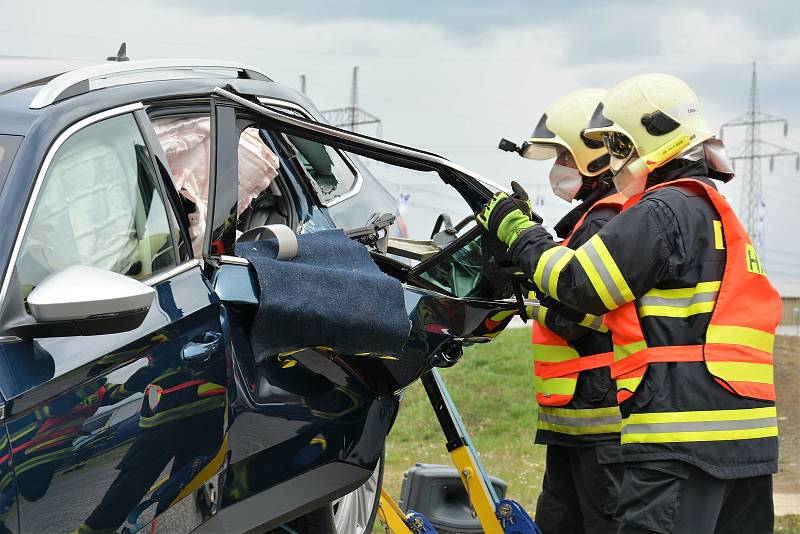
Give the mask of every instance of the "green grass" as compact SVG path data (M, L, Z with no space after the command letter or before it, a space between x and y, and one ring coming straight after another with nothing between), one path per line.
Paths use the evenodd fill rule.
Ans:
M533 445L536 417L536 406L533 391L533 380L530 332L529 328L515 328L505 332L492 342L467 349L460 362L451 368L442 370L442 375L478 450L485 467L491 475L500 477L509 484L508 495L518 501L532 513L539 491L544 470L544 446ZM399 499L403 473L417 462L450 464L442 434L421 384L417 382L406 391L401 411L387 442L385 476L385 486L395 498Z

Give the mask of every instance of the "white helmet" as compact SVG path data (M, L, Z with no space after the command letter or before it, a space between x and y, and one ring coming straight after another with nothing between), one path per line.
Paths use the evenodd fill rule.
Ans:
M614 168L617 160L628 162L634 150L641 157L626 166L624 181L643 189L645 177L652 171L714 137L713 133L705 123L696 94L687 84L678 78L667 74L653 73L629 78L608 91L597 107L585 132L586 137L598 140L602 139L612 158L612 169L619 178L615 177L618 189L622 191L620 169Z
M555 158L557 154L557 148L562 147L570 152L580 173L588 177L595 177L605 172L609 165L609 155L601 139L590 139L585 136L584 132L595 109L605 93L603 89L584 89L569 93L552 104L542 116L530 138L520 147L520 155L530 159L543 160Z

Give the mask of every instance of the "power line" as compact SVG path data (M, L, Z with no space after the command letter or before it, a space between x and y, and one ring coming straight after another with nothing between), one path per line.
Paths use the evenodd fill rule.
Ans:
M359 67L355 66L353 69L350 94L350 106L322 111L323 115L330 124L334 126L346 128L353 132L357 132L357 127L361 125L375 124L377 127L377 136L381 138L382 132L382 121L374 115L362 109L358 105L358 71Z
M766 261L765 234L766 204L764 197L761 169L761 163L763 159L769 160L770 172L774 169L775 157L792 156L796 158L796 166L800 165L800 153L761 139L761 126L768 124L782 124L784 137L788 134L788 121L784 118L761 112L759 108L759 101L756 64L753 61L748 110L742 115L722 125L720 129L720 138L722 138L726 128L745 127L745 141L733 150L731 159L735 168L737 160L745 163L741 200L742 222L750 235L762 262Z

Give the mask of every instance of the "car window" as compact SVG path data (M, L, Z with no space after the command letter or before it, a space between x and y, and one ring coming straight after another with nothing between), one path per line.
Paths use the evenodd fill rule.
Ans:
M166 156L175 188L181 195L188 218L189 232L195 257L202 257L208 205L210 152L211 148L210 117L206 115L159 118L152 121L156 135ZM256 127L248 127L241 133L238 145L238 215L242 214L253 202L265 193L278 173L279 159L262 140ZM280 222L286 224L284 220L268 222Z
M49 274L73 265L88 265L142 279L176 265L176 258L164 201L161 195L152 159L133 116L128 114L106 119L85 127L67 139L56 152L48 168L20 249L16 270L26 295Z
M330 147L319 143L292 136L287 136L298 151L298 158L308 174L314 180L318 187L321 201L326 204L351 191L356 183L356 175L354 170L337 151Z

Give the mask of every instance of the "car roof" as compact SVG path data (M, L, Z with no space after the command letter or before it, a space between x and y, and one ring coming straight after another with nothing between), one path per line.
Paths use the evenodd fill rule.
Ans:
M121 64L64 59L0 56L0 134L25 135L36 121L44 116L61 113L73 116L79 111L84 116L106 109L138 101L154 100L173 97L208 96L216 86L227 86L247 94L276 98L299 104L308 110L319 120L322 116L305 95L286 86L273 82L261 72L255 70L256 79L240 78L205 72L201 75L178 77L171 75L176 72L165 69L164 79L157 78L129 81L115 85L77 92L70 96L70 88L61 96L53 101L36 109L35 99L40 100L43 93L59 80L74 74L75 69L86 67L85 71L133 67L137 65L162 62L166 64L184 61L189 65L198 64L216 65L237 63L202 60L151 60Z
M38 82L42 85L52 78L62 73L94 64L95 63L83 60L14 56L0 55L0 94L7 92L24 85Z

